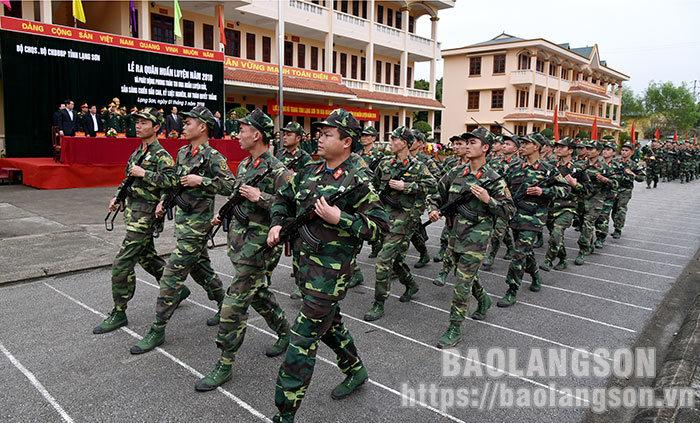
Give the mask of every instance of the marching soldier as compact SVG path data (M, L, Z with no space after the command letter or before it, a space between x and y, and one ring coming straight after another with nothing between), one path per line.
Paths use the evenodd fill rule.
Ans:
M653 184L653 188L657 188L660 175L660 167L662 164L662 160L659 141L657 140L652 140L651 146L642 147L643 159L646 165L646 179L647 189L651 189Z
M372 172L375 172L380 163L386 156L386 154L374 146L378 136L378 133L374 125L369 124L363 129L360 140L362 147L360 155L367 164ZM371 244L371 251L368 257L371 258L376 258L381 248L382 241L381 239Z
M269 288L269 280L266 276L270 261L279 260L279 255L275 256L277 248L266 254L256 254L259 248L266 244L270 225L270 208L276 200L276 193L287 183L286 170L283 164L269 152L269 142L273 138L274 122L258 108L240 121L239 140L242 148L251 154L238 167L236 178L240 184L235 194L245 198L233 213L228 232L228 253L235 270L235 277L227 291L220 309L220 321L216 344L223 352L214 369L194 385L197 391L210 391L229 380L232 375L232 366L236 353L242 344L246 332L248 309L251 305L264 319L268 326L278 334L278 341L264 352L269 357L275 357L285 352L289 341L289 326L284 313ZM254 187L245 183L269 169L270 173ZM218 226L221 217L217 215L211 223Z
M359 139L362 128L354 117L343 109L335 109L320 125L318 152L322 160L310 162L279 192L277 201L272 207L272 226L267 239L268 245L276 245L280 240L280 234L283 224L313 208L317 218L306 225L309 240L302 237L298 278L302 281L303 303L291 331L291 340L276 382L275 402L279 411L272 421L279 422L292 422L310 383L319 342L322 341L335 352L339 369L346 375L345 380L333 389L331 395L335 400L347 397L368 379L367 371L359 356L351 335L341 319L339 302L344 298L352 270L352 262L362 241L373 242L388 228L388 218L371 183L371 174L361 158L351 152L352 141ZM327 198L335 193L350 191L336 204L329 204Z
M443 175L442 170L433 158L424 152L426 140L425 136L422 132L415 130L411 130L414 137L414 142L409 148L410 153L427 167L430 173L436 181ZM414 264L414 268L421 268L426 266L431 261L425 243L428 238L424 228L421 225L410 240L420 255L419 261ZM420 207L421 214L416 216L420 222L420 217L428 204L424 202Z
M486 156L491 146L491 138L485 129L480 128L474 131L463 134L464 146L464 157L469 163L457 166L441 179L438 185L438 193L431 197L431 211L429 215L431 221L436 221L441 217L439 206L466 194L470 194L450 219L449 247L447 253L456 267L457 282L455 286L450 315L450 324L437 343L438 348L451 348L458 344L462 338L461 327L468 310L469 298L473 293L479 304L476 313L483 319L492 302L486 292L476 279L478 270L483 260L496 216L508 220L512 214L514 209L511 197L505 182L486 162Z
M462 163L462 157L464 153L461 148L462 154L458 155L455 147L455 143L461 140L461 136L453 136L449 138L449 140L452 146L453 154L445 158L442 163L442 168L441 170L443 175L447 174L452 168ZM440 248L437 254L433 257L433 261L437 263L442 261L448 244L448 230L447 226L443 226L440 238Z
M112 266L112 291L114 306L108 317L92 330L95 335L110 332L128 324L126 312L128 302L134 295L136 278L134 267L138 263L158 280L162 277L165 261L156 253L153 237L156 219L155 210L163 190L173 187L177 183L173 159L157 140L157 133L163 122L162 114L151 108L145 108L136 114L136 134L142 141L142 145L130 156L126 169L126 176L135 178L126 198L124 210L124 217L127 231L126 236ZM110 202L108 210L115 213L119 207L116 196ZM181 294L184 298L190 293L184 289ZM123 189L123 181L117 192Z
M384 315L384 304L389 295L391 282L390 275L391 270L406 288L399 301L408 302L418 291L418 287L409 269L404 260L412 237L417 231L427 196L435 192L436 182L426 165L409 153L409 146L415 142L414 134L406 127L402 126L395 129L390 135L390 147L395 156L392 160L383 160L374 175L374 184L380 194L380 198L389 215L391 224L376 261L376 276L375 299L371 308L364 316L365 321L375 321Z
M534 256L533 245L537 232L541 232L546 220L548 203L554 198L562 197L568 194L568 185L558 173L554 167L540 157L540 150L543 144L540 137L522 137L520 141L520 152L523 158L521 163L508 168L504 176L509 187L516 210L509 224L513 232L515 251L506 279L508 286L507 292L496 304L500 307L508 307L515 304L517 292L520 287L524 273L530 274L532 280L530 291L537 292L541 287L541 281L536 260Z
M607 186L602 188L606 194L603 202L603 206L595 223L595 230L596 234L594 242L594 249L602 249L608 234L609 224L610 217L618 194L618 186L613 187ZM602 155L602 159L605 165L610 169L605 175L609 177L609 173L613 174L616 181L619 177L620 167L618 162L614 160L616 146L613 142L599 141L603 146Z
M614 231L611 236L615 239L619 239L625 223L628 204L631 199L635 181L642 182L647 178L643 167L633 160L631 158L635 150L635 145L630 143L624 143L621 149L621 157L618 161L618 165L622 168L622 173L619 179L619 185L616 198L612 210L612 218L614 227Z
M230 195L234 180L225 158L208 144L209 134L215 124L213 114L204 106L198 106L183 114L183 135L190 142L178 151L176 176L184 189L177 200L178 209L175 215L175 235L178 243L167 261L160 283L160 290L156 307L156 318L148 333L130 350L132 354L141 354L152 350L164 342L166 324L188 291L184 284L188 274L206 291L209 299L216 302L219 310L224 297L224 293L221 281L212 268L206 246L214 210L215 194ZM219 323L219 311L217 315L207 320L207 325L213 326ZM161 217L165 212L162 200L156 208L156 214Z

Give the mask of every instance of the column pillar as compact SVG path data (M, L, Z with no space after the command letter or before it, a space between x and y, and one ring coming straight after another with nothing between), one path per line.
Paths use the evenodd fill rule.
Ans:
M138 8L138 32L139 38L146 40L151 40L151 32L150 9L150 2L145 0L140 0Z
M371 90L375 81L374 58L374 44L370 41L366 46L366 55L365 53L366 61L366 67L365 65L366 70L367 78L366 80L368 84L369 89Z
M24 0L22 0L22 19L29 20L35 20L34 9L34 1Z
M48 24L52 24L52 2L49 0L40 0L40 21Z

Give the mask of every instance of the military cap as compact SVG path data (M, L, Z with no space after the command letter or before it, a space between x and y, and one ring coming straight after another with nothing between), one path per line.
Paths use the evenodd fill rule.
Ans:
M374 126L375 125L369 124L363 129L361 135L366 136L364 135L377 136L378 134L378 132Z
M582 148L597 148L595 141L594 141L587 139L580 139L578 143L578 146Z
M334 127L338 129L342 135L348 136L352 138L355 143L358 140L362 132L362 127L355 117L349 112L341 108L339 108L332 111L328 117L322 121L313 123L313 127Z
M410 145L415 141L415 135L408 127L404 126L398 126L394 131L390 133L390 136L393 137L399 138L405 141Z
M80 108L87 108L89 107L87 103L82 103L84 104L81 104Z
M541 146L549 145L548 141L542 134L538 133L533 133L526 136L525 139L530 142L537 144Z
M459 140L463 140L462 139L460 136L454 135L455 136L451 136L449 139L450 142L454 142Z
M502 136L498 135L500 136L494 136L493 139L492 143L499 143L503 144L504 140Z
M415 129L411 129L411 131L413 134L416 141L426 142L426 138L424 134L422 132Z
M475 130L463 133L461 136L462 139L466 140L470 138L476 138L486 143L491 144L493 140L493 138L487 130L483 128L477 128Z
M604 140L601 140L596 142L598 144L598 148L601 149L609 148L615 150L616 148L616 144L613 142L608 142Z
M501 138L505 144L505 141L510 141L514 143L515 145L519 147L520 145L520 137L514 134L512 135L510 135L505 134L501 136Z
M255 108L253 111L244 117L236 120L242 124L250 125L259 131L263 136L264 142L268 142L274 138L274 124L271 118L267 115L259 108Z
M554 146L560 146L572 148L572 149L576 147L576 144L574 140L570 137L566 137L554 142Z
M629 142L624 142L626 143L622 144L621 148L628 148L632 150L634 150L636 149L636 145Z
M294 133L301 136L304 136L305 132L303 128L299 123L295 122L290 122L281 130L284 132L289 132Z
M139 111L134 114L135 117L144 119L152 121L154 125L162 125L164 121L162 114L159 110L151 107L146 107Z
M211 111L207 108L203 106L196 106L188 112L184 112L178 113L184 117L188 117L198 119L207 125L210 129L214 127L216 123L214 116Z

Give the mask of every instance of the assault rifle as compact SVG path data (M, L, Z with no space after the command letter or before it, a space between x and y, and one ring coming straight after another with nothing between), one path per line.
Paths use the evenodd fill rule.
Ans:
M163 208L166 214L157 219L155 225L154 237L157 238L163 229L165 216L169 220L174 219L174 207L177 206L186 213L190 213L192 210L192 205L183 199L182 194L190 187L186 187L178 183L178 184L175 188L171 188L167 193L165 198L163 201ZM189 175L198 175L208 162L206 160L199 165L192 168L188 174Z
M108 211L108 212L104 220L105 224L105 229L111 232L114 228L114 221L119 212L125 210L125 201L131 191L131 187L137 178L134 176L128 176L123 181L120 188L117 193L116 200L117 209L113 211ZM144 152L135 165L140 166L143 162L147 154Z

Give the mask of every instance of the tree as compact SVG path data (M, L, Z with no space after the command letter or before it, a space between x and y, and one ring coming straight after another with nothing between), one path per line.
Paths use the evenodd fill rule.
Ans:
M582 131L584 130L580 131L579 132L575 138L580 139L586 139L590 138L590 134L586 131Z
M413 124L413 129L414 129L421 132L425 135L427 136L431 134L432 130L431 126L425 121L414 121Z
M644 104L648 113L652 116L651 122L653 127L659 127L663 130L670 131L676 130L683 131L691 129L700 119L700 109L696 103L691 90L684 84L676 86L671 82L667 82L661 83L651 82L646 91L644 97Z
M546 128L541 131L540 130L540 134L544 136L546 138L551 140L552 139L553 139L554 134L553 129L549 128Z
M642 97L636 95L631 88L624 86L622 90L621 120L625 121L630 118L638 118L643 117L647 114L647 110L645 108L644 101Z

